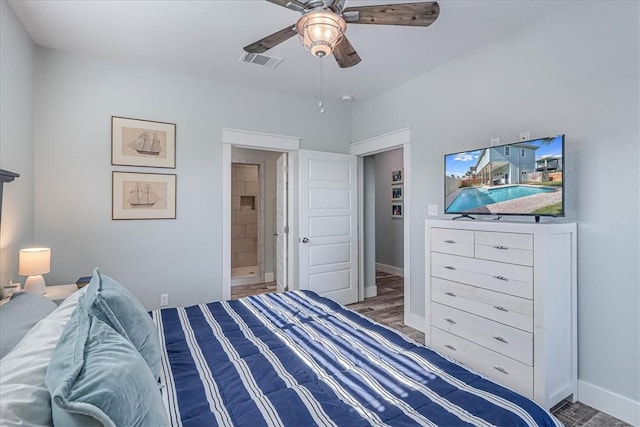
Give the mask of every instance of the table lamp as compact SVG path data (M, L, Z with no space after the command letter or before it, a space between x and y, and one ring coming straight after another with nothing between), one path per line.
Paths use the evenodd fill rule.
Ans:
M24 288L25 290L37 293L44 294L46 290L46 286L45 281L42 275L50 272L50 264L51 252L50 248L31 248L19 250L19 274L23 276L30 276L26 279Z

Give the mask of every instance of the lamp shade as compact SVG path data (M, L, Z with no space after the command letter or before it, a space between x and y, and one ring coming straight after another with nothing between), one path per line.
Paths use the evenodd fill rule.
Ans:
M19 275L26 276L46 274L50 272L50 266L51 252L50 248L30 248L20 250L19 255Z

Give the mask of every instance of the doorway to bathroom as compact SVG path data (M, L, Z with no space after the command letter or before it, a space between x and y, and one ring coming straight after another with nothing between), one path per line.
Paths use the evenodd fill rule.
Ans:
M270 292L275 291L278 285L283 291L286 287L287 263L287 189L286 169L287 154L283 152L234 147L231 151L231 209L230 240L231 286L231 297L236 298L250 294Z
M231 259L231 271L232 285L243 285L264 282L264 244L263 240L264 220L264 161L256 164L246 160L237 159L232 165Z

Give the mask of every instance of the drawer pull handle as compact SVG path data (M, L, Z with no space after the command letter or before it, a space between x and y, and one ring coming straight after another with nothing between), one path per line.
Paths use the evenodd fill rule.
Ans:
M451 324L456 324L456 323L453 319L447 318L444 319L444 320Z
M448 344L446 345L445 346L445 347L450 349L454 351L456 351L456 348L453 346Z
M494 308L500 311L506 312L510 311L509 310L501 306L494 306Z
M505 277L500 275L496 276L492 276L496 279L504 281L508 281L509 280Z
M500 245L496 245L492 247L496 248L495 249L503 250L507 250L510 248Z
M494 366L493 368L498 371L504 374L508 375L509 373L503 368L498 366Z
M453 240L446 240L443 242L450 244L454 244L457 243Z
M508 341L502 337L498 336L494 336L493 338L498 341L504 343L508 343Z
M451 266L444 266L445 269L451 270L455 270L455 267Z
M456 297L456 295L452 292L446 292L445 295L452 296L452 297Z

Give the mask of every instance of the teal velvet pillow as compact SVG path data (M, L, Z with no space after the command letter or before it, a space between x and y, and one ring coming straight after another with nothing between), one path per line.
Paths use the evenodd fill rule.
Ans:
M149 366L155 378L159 378L161 367L160 359L161 355L160 344L157 329L150 316L140 302L123 286L111 278L100 273L96 267L88 287L85 299L85 306L88 312L107 324L131 342Z
M169 424L166 411L156 380L144 360L131 343L105 323L88 313L81 301L63 331L46 372L45 383L52 397L52 413L54 425L67 426L164 426Z

